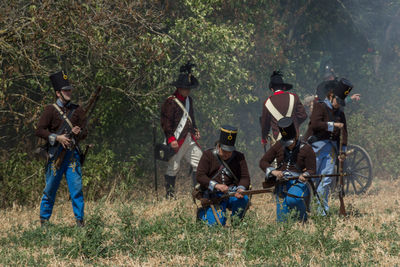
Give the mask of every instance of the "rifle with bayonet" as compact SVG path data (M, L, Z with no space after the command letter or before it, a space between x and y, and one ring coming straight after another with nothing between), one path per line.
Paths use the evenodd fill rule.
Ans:
M66 150L64 147L59 154L55 156L54 161L54 165L56 169L59 169L63 161L66 154L67 150L74 151L76 148L80 156L80 162L82 167L85 160L87 154L89 150L94 145L87 145L83 153L79 145L80 140L75 138L74 134L72 132L72 128L65 132L70 139L71 139L72 143ZM94 109L99 97L102 87L98 86L96 90L94 91L89 99L88 103L84 109L84 116L86 119L83 127L81 130L81 132L87 129L90 119L93 113Z

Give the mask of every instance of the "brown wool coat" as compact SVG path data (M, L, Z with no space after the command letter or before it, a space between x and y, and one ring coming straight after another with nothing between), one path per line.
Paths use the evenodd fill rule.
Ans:
M209 149L204 152L200 160L199 164L197 168L197 173L196 178L197 180L203 188L208 188L211 179L220 169L221 165L217 158L213 154L213 149ZM225 178L227 182L225 182L227 186L234 185L238 186L242 185L246 188L248 188L250 184L250 178L246 161L244 155L238 151L234 151L231 159L228 164L229 167L239 180L237 184L233 179ZM222 183L221 173L214 180L218 183Z
M304 143L304 144L300 149L297 155L297 159L296 163L300 171L294 166L290 166L288 170L295 172L307 172L311 175L315 174L316 170L316 156L312 148L309 144ZM264 155L260 161L259 165L262 171L265 172L267 168L271 167L274 160L276 157L278 166L281 166L277 170L283 171L287 170L287 166L284 163L284 147L278 142L268 150Z
M39 120L35 133L39 137L48 140L49 135L56 132L61 127L63 123L63 119L61 117L59 113L53 105L47 105L44 110ZM78 126L82 128L84 127L85 121L84 111L82 107L77 107L70 120L73 126ZM85 139L87 135L87 130L83 129L79 136L79 140ZM67 108L62 108L63 111L68 113L71 110Z
M289 105L289 94L295 95L294 106L292 116L297 131L299 127L307 118L307 114L305 109L298 96L295 94L287 92L279 93L279 92L269 97L270 100L274 106L282 115L286 115ZM270 130L272 127L272 131L274 138L277 138L279 134L279 131L276 120L271 114L268 110L265 105L266 101L265 101L262 109L261 126L261 136L263 140L267 140L267 137Z
M163 130L167 140L169 140L173 136L176 129L182 117L183 113L182 109L179 106L173 99L174 98L169 97L163 104L161 110L161 126ZM188 118L185 126L180 135L179 139L185 138L188 133L195 134L195 129L197 129L195 121L194 113L193 102L192 98L188 95L190 104L189 115L192 120L192 124ZM185 106L185 100L180 102Z
M344 123L344 128L342 137L343 139L343 145L347 145L347 139L348 137L346 120L344 112L340 110L335 114L333 110L326 107L326 103L315 102L314 104L313 111L311 115L309 126L306 133L305 140L312 135L318 136L320 140L332 140L337 141L339 140L340 130L339 128L335 127L333 132L328 132L328 126L327 122L332 120L329 118L328 111L331 115L333 119L334 117L334 122L340 122Z

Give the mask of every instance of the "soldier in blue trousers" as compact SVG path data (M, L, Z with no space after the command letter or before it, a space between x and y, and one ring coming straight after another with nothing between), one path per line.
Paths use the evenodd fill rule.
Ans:
M235 143L237 132L237 128L227 125L221 127L220 138L218 143L215 148L207 150L203 153L198 166L196 178L202 189L203 198L215 199L229 192L236 192L234 196L227 198L216 204L213 204L207 207L199 209L197 216L201 220L205 221L210 225L217 225L215 224L226 225L226 217L227 209L231 210L231 216L237 216L240 220L244 216L249 200L248 196L240 194L249 188L250 183L250 179L246 161L244 155L235 149Z
M300 221L307 221L307 215L306 210L309 203L310 190L307 181L307 176L315 174L316 162L315 154L310 145L299 140L297 131L292 118L288 117L284 117L278 121L278 128L283 138L267 151L260 161L260 167L266 174L268 184L276 184L275 188L277 207L277 222L286 221L291 212L297 213L296 216ZM276 158L278 168L274 168L272 164ZM300 176L295 180L289 180L287 178Z
M36 135L46 140L48 145L48 152L49 158L46 167L46 183L40 207L40 221L42 226L46 224L51 216L58 188L63 175L65 175L69 190L74 214L76 219L77 226L81 227L84 226L84 202L82 188L81 157L78 150L73 143L83 139L87 136L87 131L82 129L86 120L84 110L79 106L71 103L72 89L67 76L64 71L60 71L49 76L54 88L57 99L55 103L45 107L44 111L39 120L36 131Z
M317 158L317 174L330 174L335 172L336 160L344 161L346 156L347 136L347 129L346 118L342 108L340 108L345 106L345 100L354 86L345 78L340 80L333 80L326 83L323 91L327 93L322 102L315 102L311 116L306 138L312 146ZM333 181L333 177L325 177L321 179L316 179L317 185L317 192L322 203L319 206L319 211L321 215L326 215L329 211L328 201ZM340 150L339 145L340 139L342 139L341 155L338 154ZM339 135L342 131L342 136Z

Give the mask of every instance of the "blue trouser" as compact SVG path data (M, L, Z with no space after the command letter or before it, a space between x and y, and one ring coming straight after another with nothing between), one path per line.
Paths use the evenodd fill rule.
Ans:
M57 171L52 160L50 161L47 167L46 174L46 183L40 207L40 218L47 221L51 216L58 188L63 175L65 175L69 190L74 214L77 220L83 220L84 216L84 202L82 188L82 176L78 151L73 152L68 150L65 155L64 159L59 169Z
M316 154L316 163L317 167L316 172L318 174L330 174L334 173L336 161L336 146L330 141L319 141L313 144L314 151ZM333 178L331 177L325 177L323 178L314 180L318 186L317 189L317 193L319 197L318 204L318 211L321 215L325 215L329 210L328 200L332 184Z
M225 225L227 220L226 213L226 209L232 210L231 216L237 216L241 219L244 215L246 208L248 204L249 200L248 196L244 196L244 198L228 197L230 198L222 201L218 204L214 206L216 210L217 216L222 225ZM218 223L214 215L211 206L205 208L201 208L198 213L198 218L202 220L207 222L208 225L214 225L218 224ZM224 194L219 192L220 193L216 193L217 197L218 197Z
M301 182L297 180L290 180L282 184L278 184L276 188L277 215L277 221L282 222L286 221L291 211L294 210L298 213L298 219L302 221L306 221L307 219L306 206L305 199L310 193L308 188L306 184ZM296 176L299 174L291 173L291 176Z

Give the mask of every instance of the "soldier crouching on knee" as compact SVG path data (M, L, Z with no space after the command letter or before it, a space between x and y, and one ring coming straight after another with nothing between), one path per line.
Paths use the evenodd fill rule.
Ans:
M298 219L302 221L307 221L307 215L306 211L307 207L307 201L310 195L310 190L307 184L307 176L314 174L316 169L316 159L314 151L310 145L299 140L297 131L291 117L285 117L278 121L278 128L283 138L267 151L260 161L260 167L266 174L267 179L276 179L277 222L286 221L290 213L294 210L298 213ZM278 166L277 168L272 167L272 163L276 158ZM299 176L299 179L289 179L287 178Z
M178 80L171 84L178 89L164 102L161 111L161 125L165 135L167 144L174 150L175 154L168 162L168 167L165 176L166 198L170 198L175 196L175 179L180 167L180 161L184 158L189 162L193 169L192 178L192 183L194 187L196 182L195 178L197 166L202 155L202 152L197 142L200 138L200 134L195 122L193 103L193 99L189 96L192 89L198 87L198 80L192 75L191 70L193 64L188 64L181 66Z
M204 207L199 210L197 215L199 219L205 221L210 225L218 224L222 225L226 225L226 209L230 209L232 212L231 216L237 216L241 219L244 216L249 200L248 196L241 195L241 192L247 190L250 184L250 179L247 164L243 154L235 150L235 142L238 129L231 126L222 126L219 141L214 149L206 150L201 158L198 166L196 178L202 189L203 198L207 198L211 200L211 205ZM216 200L228 192L237 192L232 196L213 203L212 199Z

